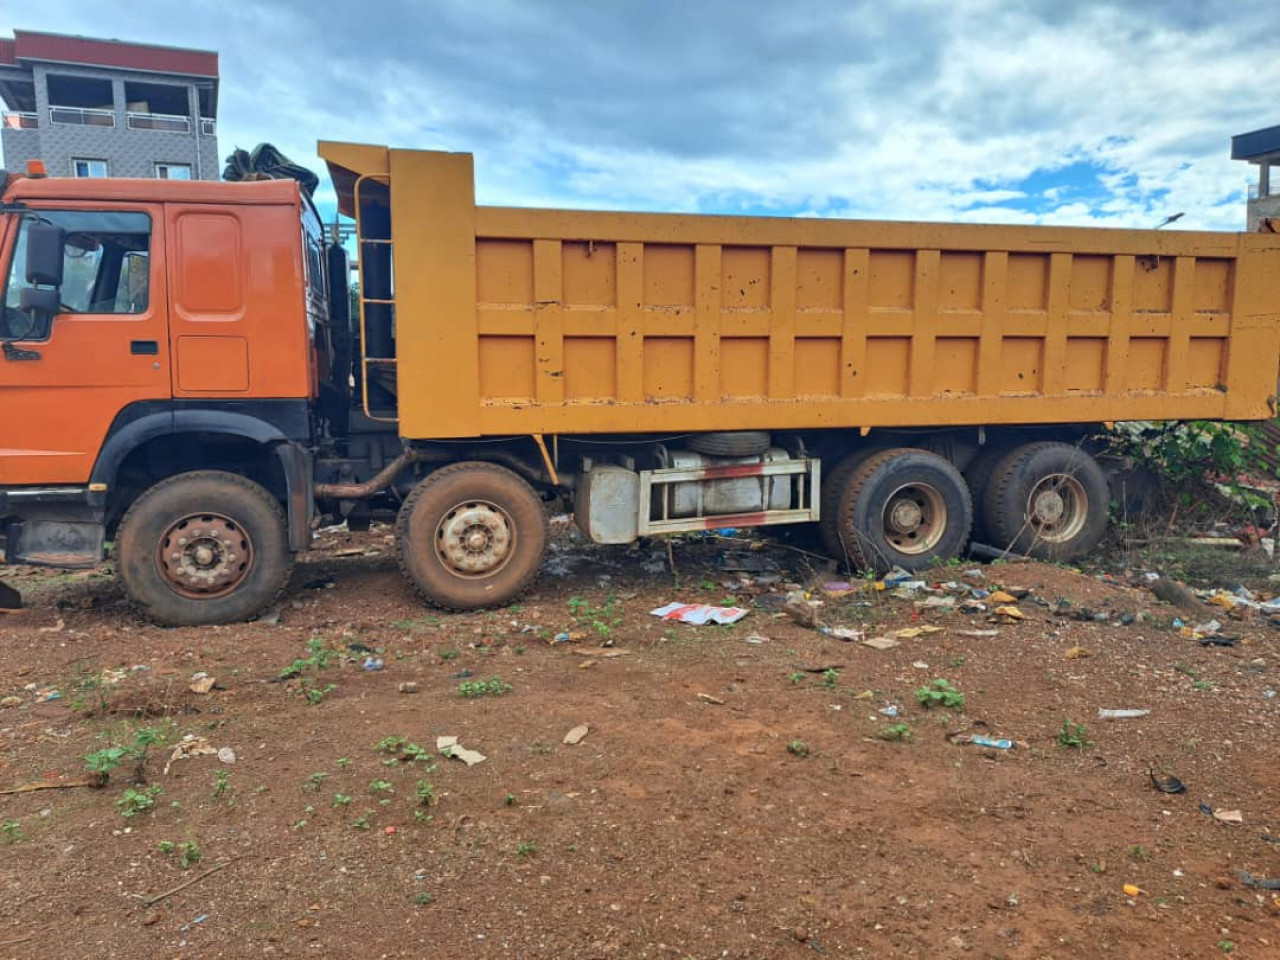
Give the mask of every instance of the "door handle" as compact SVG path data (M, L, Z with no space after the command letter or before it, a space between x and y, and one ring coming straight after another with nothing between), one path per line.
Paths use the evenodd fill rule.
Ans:
M38 351L23 349L16 346L11 341L4 341L3 346L3 354L6 360L11 361L32 361L41 359L41 355Z
M135 340L131 341L130 350L132 355L158 355L159 349L158 342L154 340Z

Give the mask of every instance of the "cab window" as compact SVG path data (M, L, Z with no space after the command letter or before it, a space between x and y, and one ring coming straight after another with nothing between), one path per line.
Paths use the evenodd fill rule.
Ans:
M98 315L140 314L147 310L149 294L151 219L146 213L99 211L46 211L24 214L8 271L4 299L4 321L0 336L28 337L38 332L30 329L33 321L18 310L22 288L27 287L25 272L27 226L38 219L63 227L66 236L63 281L60 291L60 313Z

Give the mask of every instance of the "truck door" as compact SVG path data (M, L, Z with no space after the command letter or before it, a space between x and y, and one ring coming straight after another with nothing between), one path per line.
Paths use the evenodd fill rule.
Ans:
M0 485L86 484L111 422L122 409L137 401L171 398L164 257L152 253L164 250L162 207L141 204L86 210L68 208L29 210L14 215L5 245L3 314L0 318ZM22 288L29 287L25 268L27 227L38 218L65 230L65 247L59 311L51 317L38 317L19 309Z

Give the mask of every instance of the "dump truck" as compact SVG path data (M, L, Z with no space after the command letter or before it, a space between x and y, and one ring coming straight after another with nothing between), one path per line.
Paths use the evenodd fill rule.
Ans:
M154 621L181 626L252 619L286 587L292 563L322 524L393 519L401 569L427 602L457 611L507 604L532 585L548 545L548 515L567 508L591 541L612 545L680 531L806 523L830 554L856 568L917 570L961 554L970 538L1036 557L1075 559L1099 544L1111 501L1096 439L1113 420L1260 419L1274 416L1280 351L1280 237L1242 234L538 210L476 206L471 155L325 142L318 147L354 236L341 244L292 180L238 183L7 177L0 209L0 269L5 277L0 369L0 520L7 562L86 568L111 555L125 592ZM347 245L358 254L354 285Z

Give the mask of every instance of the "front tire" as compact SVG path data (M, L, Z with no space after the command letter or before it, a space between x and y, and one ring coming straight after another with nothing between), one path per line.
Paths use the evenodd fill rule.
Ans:
M401 569L425 600L446 610L463 611L506 605L531 586L540 569L548 538L547 514L536 492L527 482L506 468L486 462L462 462L441 468L425 478L412 491L399 512L396 530Z
M166 626L193 626L239 622L252 618L273 602L287 583L294 558L289 548L286 517L277 500L259 484L239 475L221 471L196 471L173 476L149 488L132 504L119 524L114 548L118 575L129 598L151 619Z

